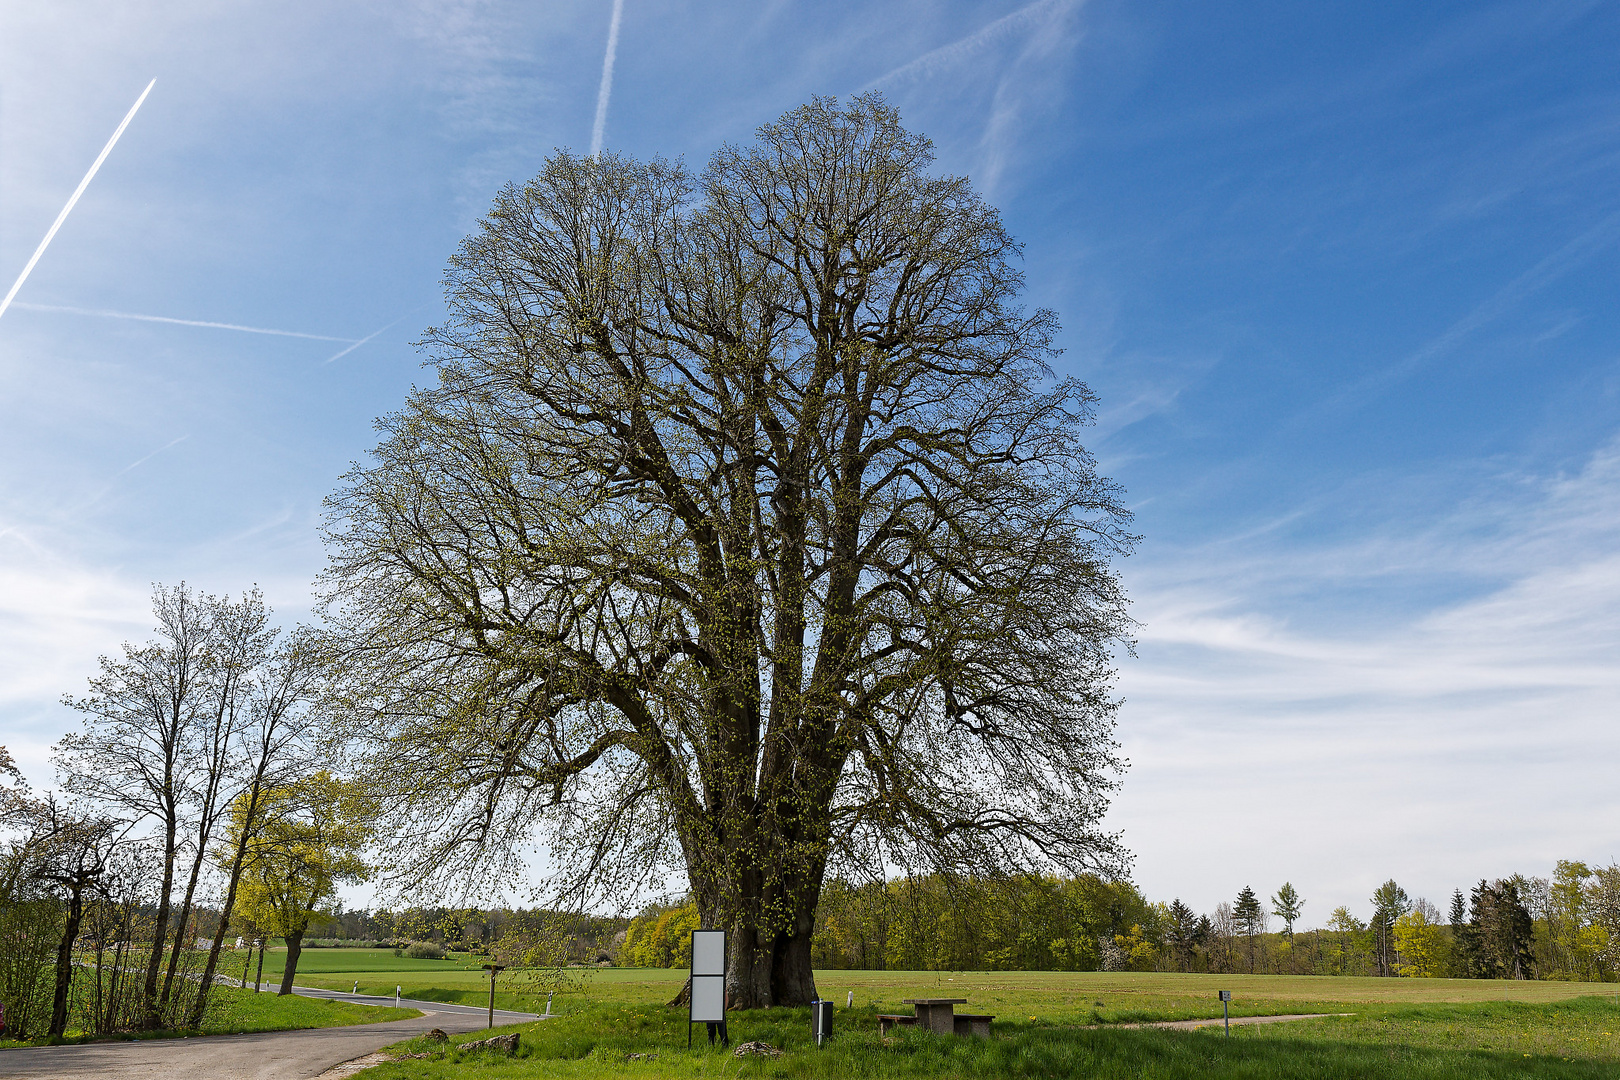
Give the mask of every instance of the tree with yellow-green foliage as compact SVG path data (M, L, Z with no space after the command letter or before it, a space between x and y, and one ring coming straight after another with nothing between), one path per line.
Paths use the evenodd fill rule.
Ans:
M337 779L323 770L301 781L271 788L266 796L263 824L247 843L248 859L236 905L236 915L285 940L288 951L279 995L291 994L303 937L312 917L335 896L337 885L366 881L369 870L361 855L372 836L370 802L356 786ZM239 836L247 824L248 807L239 800L232 808L232 840Z
M1405 977L1437 977L1445 973L1449 957L1449 937L1438 921L1438 914L1424 901L1420 900L1412 910L1395 918L1392 930L1395 951L1399 958L1395 965L1395 974Z
M647 912L632 921L626 932L626 937L620 953L621 963L637 967L673 968L689 965L691 957L691 932L700 927L700 916L696 902L688 901L682 905L659 912Z

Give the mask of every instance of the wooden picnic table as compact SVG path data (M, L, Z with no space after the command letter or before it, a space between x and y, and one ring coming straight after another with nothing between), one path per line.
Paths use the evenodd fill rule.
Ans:
M954 1006L968 1003L966 998L921 998L917 999L903 999L903 1003L913 1006L914 1016L879 1015L880 1033L886 1033L890 1026L898 1024L923 1028L942 1035L972 1035L987 1037L993 1016L955 1014Z

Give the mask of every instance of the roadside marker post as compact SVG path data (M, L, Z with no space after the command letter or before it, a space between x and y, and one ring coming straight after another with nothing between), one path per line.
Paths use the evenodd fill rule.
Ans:
M396 1007L399 1007L400 1003L401 991L401 987L398 985L396 985Z
M504 970L504 965L487 963L480 966L490 971L490 983L488 1013L488 1028L493 1028L493 1020L496 976L499 971Z
M1231 992L1227 990L1221 990L1218 994L1223 1006L1223 1017L1225 1032L1225 1037L1229 1038L1230 1034L1229 1003L1231 999Z

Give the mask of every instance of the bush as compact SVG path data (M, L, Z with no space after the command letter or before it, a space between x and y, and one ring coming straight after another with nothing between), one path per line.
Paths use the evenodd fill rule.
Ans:
M430 942L413 942L403 951L406 957L414 959L433 959L437 960L445 958L445 951L439 946Z

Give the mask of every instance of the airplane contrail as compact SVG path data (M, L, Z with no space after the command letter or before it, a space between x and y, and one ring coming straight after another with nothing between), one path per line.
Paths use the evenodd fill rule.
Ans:
M4 299L0 301L0 317L2 317L33 268L101 166L155 84L155 77L143 91L116 129L38 246Z
M357 344L357 339L343 337L256 327L212 321L186 319L66 306L19 302L14 305L24 310L52 312L209 328L323 341Z
M600 84L590 149L590 156L594 157L601 151L605 130L605 124L611 92L614 67L624 0L614 0Z
M357 349L408 317L412 312L407 312L406 314L361 339L354 341L345 348L327 359L324 363L329 364Z

